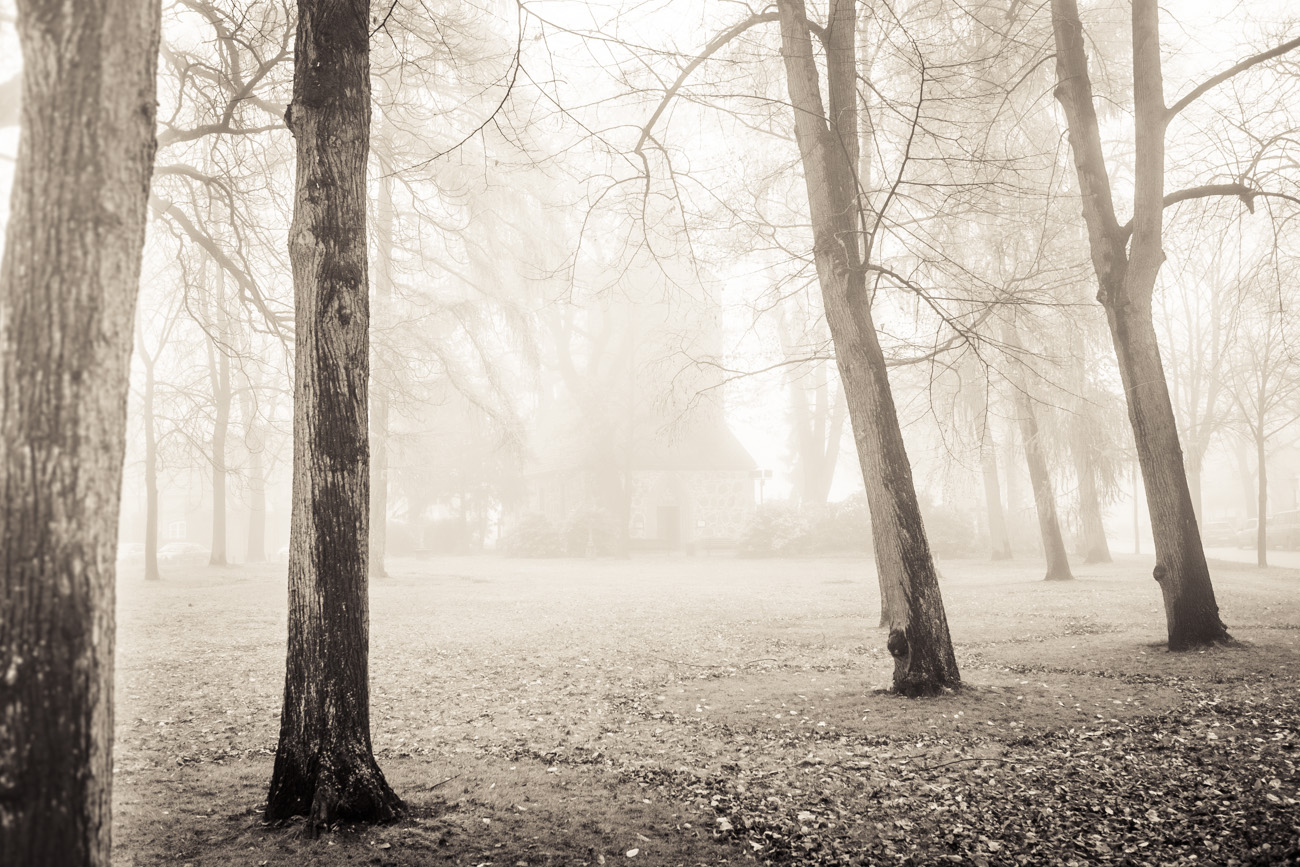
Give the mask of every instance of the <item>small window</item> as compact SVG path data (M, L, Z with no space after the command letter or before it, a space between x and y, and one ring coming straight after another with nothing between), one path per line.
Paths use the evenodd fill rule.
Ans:
M167 538L173 540L182 540L187 538L187 525L185 520L169 522L167 532Z

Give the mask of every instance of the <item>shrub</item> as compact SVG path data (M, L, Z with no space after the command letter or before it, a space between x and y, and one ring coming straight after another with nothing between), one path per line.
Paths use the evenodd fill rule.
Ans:
M799 550L799 542L806 534L806 527L802 516L797 508L785 502L773 502L758 506L739 540L737 552L738 556L752 558L786 556L796 556L803 552Z
M607 556L615 554L619 541L618 524L608 512L595 507L583 507L571 513L566 520L563 531L564 542L567 553L571 556L588 556L592 555Z
M530 512L521 516L517 524L502 542L502 548L508 556L531 558L542 558L563 556L565 552L565 536L555 524L543 514Z

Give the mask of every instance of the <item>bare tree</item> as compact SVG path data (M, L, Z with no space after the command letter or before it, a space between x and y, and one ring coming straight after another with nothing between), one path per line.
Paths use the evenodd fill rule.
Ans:
M159 28L159 6L151 0L91 0L74 4L19 0L18 28L25 58L19 150L0 281L0 427L4 431L0 476L0 667L5 670L0 706L0 863L18 865L108 865L110 856L115 559L133 322L155 145L155 76Z
M314 830L338 820L389 821L403 814L406 807L388 785L373 756L370 733L368 661L368 582L369 456L366 418L369 371L369 313L366 222L366 177L370 116L368 0L339 3L299 0L293 97L285 119L297 142L296 194L290 240L296 307L293 509L291 530L288 655L280 737L266 807L268 821L304 814Z
M1163 259L1163 209L1178 202L1211 196L1236 195L1250 204L1265 193L1242 182L1205 185L1165 195L1165 137L1170 122L1200 96L1237 74L1300 46L1300 38L1253 56L1195 86L1172 105L1165 105L1157 0L1132 0L1132 29L1134 122L1135 140L1133 218L1128 224L1119 223L1101 136L1085 48L1085 36L1076 0L1051 0L1058 84L1055 93L1065 113L1094 267L1099 285L1098 299L1106 311L1127 400L1151 516L1157 561L1153 574L1164 596L1170 650L1181 650L1229 640L1218 609L1188 485L1177 427L1153 322L1152 298Z
M873 320L866 278L870 269L869 248L865 261L859 235L861 212L858 184L859 136L856 53L857 17L856 0L832 0L825 29L827 102L823 102L822 85L812 45L812 30L803 0L782 0L778 3L784 67L813 225L814 259L864 478L872 520L875 555L890 624L888 648L895 660L894 689L908 695L930 694L961 684L932 557L926 536L882 350Z

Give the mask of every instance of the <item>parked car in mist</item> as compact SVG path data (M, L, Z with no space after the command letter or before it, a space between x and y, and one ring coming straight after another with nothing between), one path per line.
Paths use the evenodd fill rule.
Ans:
M1241 528L1236 531L1236 545L1240 548L1246 548L1255 547L1257 540L1257 519L1249 519Z
M1300 510L1290 510L1276 514L1268 519L1267 533L1269 546L1290 550L1300 549Z
M195 566L206 565L210 558L210 550L197 543L178 541L173 541L165 544L158 550L158 560L160 565L177 565Z
M1228 521L1213 521L1202 524L1201 531L1202 544L1207 547L1215 547L1232 546L1238 544L1238 533Z
M145 545L142 543L122 543L118 545L116 559L119 564L129 565L143 563L145 556Z

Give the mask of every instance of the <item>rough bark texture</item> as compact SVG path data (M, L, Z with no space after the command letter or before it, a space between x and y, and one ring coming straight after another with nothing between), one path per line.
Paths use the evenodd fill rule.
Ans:
M1219 614L1190 495L1167 381L1163 369L1153 321L1152 298L1158 270L1163 262L1162 235L1164 172L1164 138L1168 114L1164 104L1157 15L1155 0L1133 0L1135 165L1134 214L1131 239L1116 219L1088 71L1083 30L1075 0L1052 0L1058 83L1055 94L1065 113L1099 290L1114 343L1147 496L1157 561L1154 572L1165 602L1169 649L1181 650L1224 641L1230 638Z
M18 0L18 27L23 53L22 125L0 283L0 546L0 865L109 865L115 556L134 312L155 143L155 76L160 14L156 0L87 0L76 4Z
M1035 411L1024 376L1016 376L1013 384L1018 425L1020 432L1040 530L1040 536L1047 566L1045 580L1071 580L1073 576L1069 566L1067 552L1057 513L1055 495L1046 459L1044 455ZM1006 345L1023 354L1023 348L1015 327L1009 323L1004 323L1003 332Z
M921 517L910 468L865 285L865 274L857 237L858 200L855 171L859 154L855 58L856 10L853 0L832 1L827 32L827 71L828 113L823 107L817 68L803 0L781 0L779 7L783 57L813 225L815 263L863 473L872 521L876 561L889 622L888 648L895 660L894 690L907 695L933 694L960 684L934 565Z
M296 198L289 245L294 277L296 321L293 500L289 573L288 655L280 737L265 814L270 822L304 814L313 830L338 820L389 821L401 816L405 807L389 786L373 757L369 726L367 541L369 469L366 415L369 366L369 321L365 185L370 113L367 0L301 0L298 12L293 100L286 117L297 143Z

